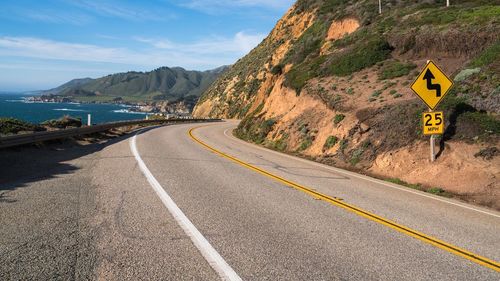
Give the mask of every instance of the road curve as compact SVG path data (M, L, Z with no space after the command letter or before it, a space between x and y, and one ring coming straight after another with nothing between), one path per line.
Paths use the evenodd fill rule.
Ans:
M500 260L500 213L411 190L312 162L267 150L234 138L230 132L238 123L230 121L213 124L187 124L161 127L141 132L134 138L123 138L107 146L78 155L67 161L75 169L70 172L26 183L13 182L7 197L10 203L0 203L0 279L79 279L218 280L224 277L228 280L390 280L499 280L500 274L494 267ZM413 236L342 206L344 203L447 244L493 263L490 267L478 261ZM207 243L221 259L208 257ZM307 188L311 193L292 186L289 182ZM60 209L49 207L48 201L58 204ZM166 198L170 198L178 209L173 208ZM323 198L333 198L337 205ZM235 275L221 273L228 269ZM197 231L202 238L192 235ZM315 192L326 197L314 196Z
M499 278L498 272L470 261L462 257L398 232L390 228L288 187L284 184L221 157L195 142L187 135L191 125L172 127L150 131L138 138L138 149L152 173L202 233L206 233L213 246L243 279L322 280L349 279L446 279L450 280L491 279ZM493 261L500 260L500 219L496 213L450 201L452 204L343 173L310 163L273 153L237 140L228 133L235 125L234 121L197 128L192 135L211 147L264 170L348 203ZM175 146L166 145L175 139Z

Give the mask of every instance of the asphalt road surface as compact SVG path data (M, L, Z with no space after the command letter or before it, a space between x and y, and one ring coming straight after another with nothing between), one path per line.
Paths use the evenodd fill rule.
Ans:
M222 122L211 124L185 124L155 128L115 139L103 144L69 147L62 144L52 146L48 149L28 148L0 152L0 280L325 280L500 280L500 214L494 211L435 196L275 152L246 143L233 137L231 133L237 122Z

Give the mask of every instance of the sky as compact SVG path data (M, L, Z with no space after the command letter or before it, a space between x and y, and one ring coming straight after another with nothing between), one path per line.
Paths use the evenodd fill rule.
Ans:
M191 70L206 70L233 63L246 54L263 40L295 0L97 0L0 0L0 91L27 91L49 89L60 85L72 79L88 77L95 78L114 73L130 71L149 71L162 66L178 66Z

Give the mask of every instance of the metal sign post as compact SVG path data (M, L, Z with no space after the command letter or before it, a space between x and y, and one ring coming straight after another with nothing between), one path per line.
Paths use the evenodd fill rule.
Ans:
M435 135L431 135L430 138L430 161L433 162L435 161L435 155L436 157L435 150ZM429 108L429 112L432 112L432 109Z

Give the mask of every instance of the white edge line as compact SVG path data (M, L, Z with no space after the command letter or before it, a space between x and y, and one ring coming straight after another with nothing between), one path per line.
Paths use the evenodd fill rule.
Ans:
M229 138L240 142L274 154L286 157L290 159L301 161L301 162L314 165L322 168L336 172L342 174L351 176L360 179L368 181L379 184L406 192L421 196L439 201L460 207L478 212L489 215L495 217L500 218L500 215L489 212L462 204L450 201L434 196L415 191L405 187L401 187L395 184L388 183L384 181L376 179L363 175L358 174L323 164L282 153L277 152L251 143L246 142L233 136L228 135L228 131L232 128L228 128L224 131L224 135Z
M179 225L183 230L213 269L215 270L222 280L237 281L242 280L237 274L213 247L209 242L198 230L171 198L156 179L147 167L140 156L136 146L137 133L130 141L130 148L136 160L141 171L146 178L153 189Z

